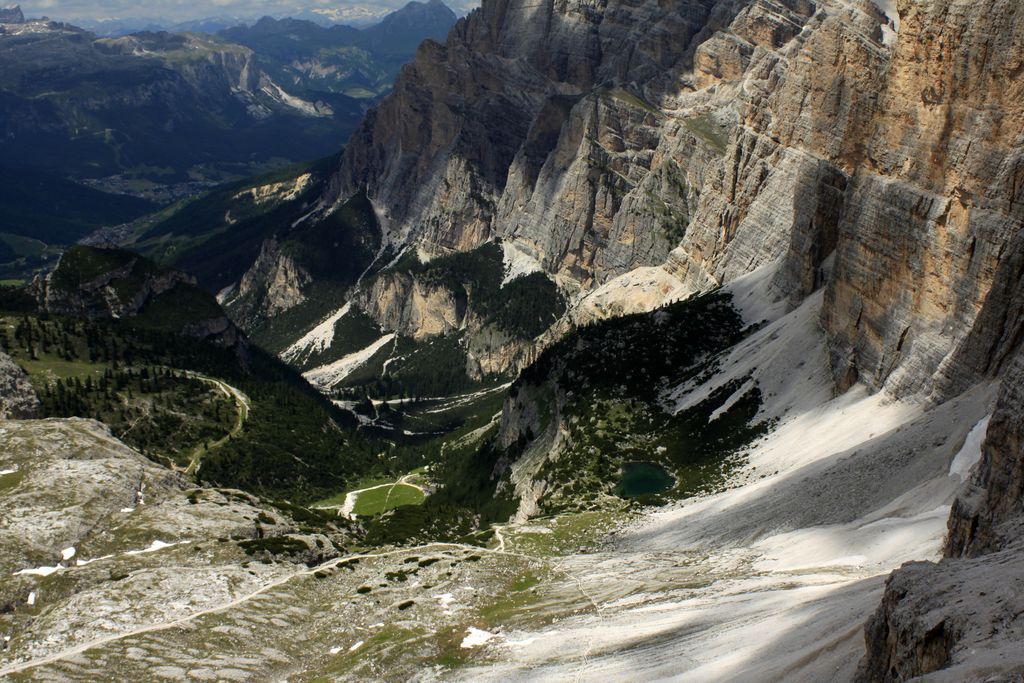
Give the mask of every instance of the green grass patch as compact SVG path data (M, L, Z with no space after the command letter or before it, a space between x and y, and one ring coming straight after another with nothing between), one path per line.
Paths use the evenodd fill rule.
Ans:
M425 499L424 493L417 488L403 484L395 484L369 490L358 495L353 511L356 515L367 516L377 515L389 510L408 505L421 505Z
M684 120L684 125L699 138L705 142L713 149L720 154L724 154L728 145L729 137L729 132L714 120L710 114L704 114L700 116Z

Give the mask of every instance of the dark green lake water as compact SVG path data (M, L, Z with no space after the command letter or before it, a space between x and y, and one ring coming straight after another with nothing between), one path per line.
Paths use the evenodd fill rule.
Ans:
M622 497L633 498L649 494L661 493L670 489L675 485L675 479L665 468L655 463L643 462L631 462L623 465L619 482L616 487L616 494Z

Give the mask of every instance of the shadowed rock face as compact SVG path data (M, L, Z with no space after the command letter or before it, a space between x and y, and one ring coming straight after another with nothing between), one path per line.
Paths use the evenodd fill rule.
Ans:
M960 681L1011 680L989 677L996 673L1024 669L1024 650L1020 646L1024 634L1024 542L1024 352L1020 352L1005 373L997 405L989 423L980 464L954 504L949 524L946 558L938 563L915 563L901 568L889 579L882 604L866 628L867 654L861 665L860 681L898 681L931 674L938 680Z
M0 420L7 419L27 419L37 417L39 406L39 400L27 377L22 369L7 355L0 351Z
M1018 354L1004 375L999 403L990 421L980 463L969 483L961 493L953 509L949 525L950 533L947 550L948 557L977 557L996 552L1021 539L1024 528L1024 350Z
M160 267L140 256L123 250L77 246L65 252L57 268L45 278L36 278L33 287L41 309L49 313L84 317L95 320L133 318L145 326L208 341L227 348L234 348L244 357L247 341L210 294L197 287L193 279L180 272Z
M16 5L10 6L0 7L0 24L21 24L25 22L25 18L20 6Z

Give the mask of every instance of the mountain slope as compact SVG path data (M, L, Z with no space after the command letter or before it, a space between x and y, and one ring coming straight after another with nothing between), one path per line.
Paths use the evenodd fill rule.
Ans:
M738 284L761 272L752 306L804 316L801 324L823 329L810 375L828 409L891 417L880 432L852 435L853 423L829 425L826 415L805 405L788 415L762 406L758 415L781 419L773 435L809 430L823 439L810 442L803 466L818 468L855 456L858 481L895 453L920 452L920 461L903 461L890 489L838 518L814 506L815 492L794 482L793 495L813 511L788 530L813 543L837 534L839 547L853 546L863 585L855 600L857 619L843 622L842 671L850 677L859 651L857 625L881 590L880 578L907 559L936 557L958 477L949 468L969 433L991 411L992 379L1004 378L1020 342L1021 168L1020 58L1024 51L1020 3L913 0L898 3L738 1L714 4L684 1L594 6L489 2L455 27L445 45L426 43L383 103L368 115L348 145L325 199L327 206L365 192L377 211L385 245L428 262L501 244L507 269L525 262L550 276L571 298L566 314L533 348L550 345L578 323L655 308L671 300ZM550 400L519 405L514 394L502 412L502 426L520 424L494 449L467 456L499 501L513 490L523 510L561 486L571 491L572 474L594 443L577 439L569 420L549 433L534 418L557 411ZM514 652L496 676L524 675L567 654L556 646ZM741 547L761 552L783 541L768 528L749 529ZM766 457L765 486L788 486L797 471ZM794 661L823 647L812 629L794 629ZM882 519L900 527L914 553L902 554L881 540ZM609 630L606 671L623 672L622 631ZM946 630L939 651L968 657L969 642ZM918 620L903 631L928 650L931 625ZM710 383L725 392L725 376L739 382L732 395L751 385L721 366ZM771 379L789 397L802 391L761 367L757 387ZM753 678L757 668L717 669L693 664L695 678L725 671ZM438 297L418 314L454 310L447 297ZM827 674L814 668L779 669L813 681ZM773 556L782 568L797 562L801 547ZM764 489L753 485L740 496L715 498L727 507ZM800 372L808 359L788 358L779 371ZM810 567L819 568L846 556L813 556ZM551 663L540 675L568 676L567 667ZM596 622L580 625L580 639L604 628ZM889 641L877 630L867 644L876 649ZM933 441L927 435L943 418L951 421ZM783 318L775 334L789 334L795 319ZM908 673L925 673L943 663L933 659ZM371 315L386 333L401 324ZM553 635L527 628L523 639ZM641 528L639 540L658 535Z
M201 481L219 485L243 487L269 495L308 500L331 495L352 477L362 476L375 464L367 444L353 432L354 424L291 370L247 341L210 295L181 273L163 268L131 252L78 246L66 252L52 274L32 285L40 310L18 313L5 299L1 342L9 354L27 369L48 417L89 417L103 420L127 441L157 461L197 474Z

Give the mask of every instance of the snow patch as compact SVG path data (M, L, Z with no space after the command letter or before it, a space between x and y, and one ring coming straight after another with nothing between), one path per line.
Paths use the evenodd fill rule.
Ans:
M453 613L451 606L455 601L455 599L452 593L445 593L440 595L434 596L442 610L444 614L449 615Z
M34 606L36 602L37 593L33 590L29 595L26 602L27 606Z
M354 644L348 649L348 652L353 652L363 646L364 642L365 641L359 641Z
M982 446L985 440L989 423L991 416L987 416L976 424L968 434L962 447L954 458L949 471L950 476L958 476L962 481L966 481L973 467L982 459Z
M136 555L150 553L179 545L189 544L189 541L185 541L169 543L158 540L154 540L147 548L140 550L128 551L123 554L128 555Z
M483 646L498 636L493 633L473 627L470 627L467 634L461 644L461 648L469 649Z
M0 476L4 476L17 473L19 471L19 467L15 466L14 468L0 470Z
M62 551L62 561L68 561L72 559L76 554L76 547L68 547Z
M14 573L15 576L22 575L26 575L46 577L65 569L66 568L59 564L53 567L43 567L24 569Z

